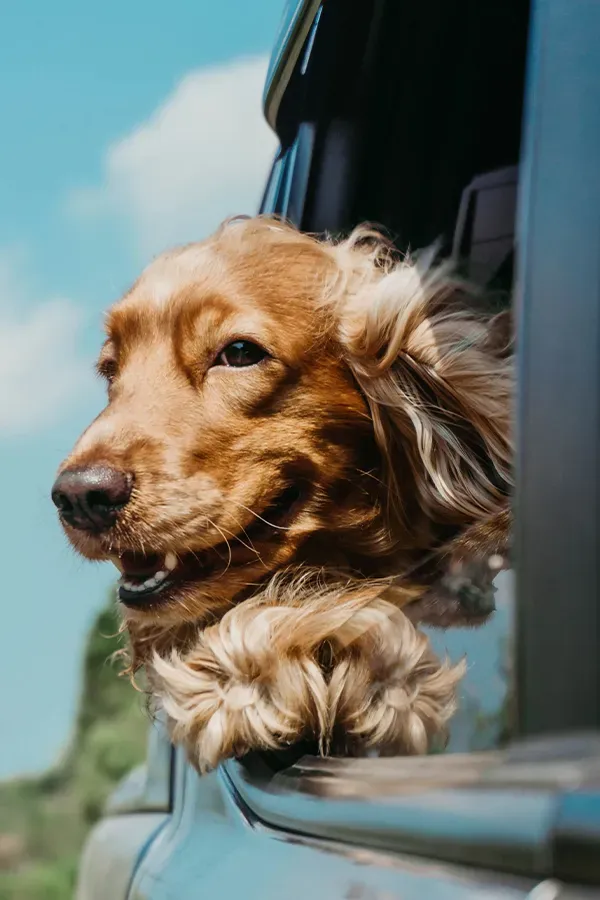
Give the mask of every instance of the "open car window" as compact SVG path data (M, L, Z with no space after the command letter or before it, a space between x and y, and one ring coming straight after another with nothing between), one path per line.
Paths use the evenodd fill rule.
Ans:
M304 21L303 44L294 54L296 69L277 68L280 51L275 52L271 72L286 89L282 92L266 85L267 118L275 126L282 143L285 172L278 195L267 192L262 211L282 214L306 231L338 233L366 220L383 228L404 252L440 241L444 253L452 255L471 280L493 290L494 303L509 305L514 275L515 235L529 15L527 0L505 0L460 8L440 1L426 7L382 0L360 2L330 0L319 9L305 3L303 15L314 15L312 28ZM469 668L462 687L461 706L451 725L450 751L474 751L505 744L512 728L514 651L514 573L505 571L497 577L496 612L490 622L479 629L429 630L435 650L456 660L466 655Z

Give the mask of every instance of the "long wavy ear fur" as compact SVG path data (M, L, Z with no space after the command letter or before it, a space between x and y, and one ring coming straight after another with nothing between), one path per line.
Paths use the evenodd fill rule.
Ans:
M512 357L507 350L508 332L505 315L494 324L479 311L464 285L453 277L447 266L434 266L431 252L411 261L398 261L377 235L360 230L336 247L343 275L332 292L339 326L339 337L348 363L369 404L377 441L383 457L384 475L394 515L407 529L414 528L420 510L429 524L463 528L495 516L505 509L512 482L511 424L513 384Z

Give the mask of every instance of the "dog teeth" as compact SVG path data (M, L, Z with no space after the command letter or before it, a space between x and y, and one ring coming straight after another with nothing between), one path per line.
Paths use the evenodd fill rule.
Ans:
M174 570L177 566L178 562L176 555L172 552L168 552L165 557L165 560L164 564L166 569L170 572Z
M166 571L160 570L151 577L140 583L135 583L128 580L121 579L120 584L126 590L132 592L142 592L156 588L160 583L166 579L169 573Z
M121 570L121 577L119 581L119 586L128 592L135 593L143 593L151 591L157 588L160 584L166 580L179 564L179 560L174 552L169 551L166 555L161 569L156 572L151 576L142 581L134 580L127 576L123 566L119 564L121 560L113 559Z

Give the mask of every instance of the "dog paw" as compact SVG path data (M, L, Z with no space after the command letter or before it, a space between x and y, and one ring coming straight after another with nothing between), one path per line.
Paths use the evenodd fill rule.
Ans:
M464 663L454 665L447 661L442 661L434 654L427 636L416 629L404 614L387 603L378 603L361 611L364 629L337 661L329 682L330 705L335 726L342 735L346 749L358 755L374 748L381 755L413 755L427 753L433 743L445 740L447 724L456 710L456 688L465 671Z
M282 749L304 738L316 740L323 753L346 744L358 756L373 748L380 753L425 754L434 740L439 739L456 707L456 686L462 675L462 668L439 660L432 651L427 637L416 629L401 611L371 590L371 594L343 600L338 589L316 602L314 596L292 606L261 604L247 601L229 611L218 623L199 632L195 645L184 653L173 651L167 657L155 654L148 667L152 690L167 715L174 742L184 744L190 761L202 772L214 767L223 759L241 756L252 750Z
M285 653L275 633L284 613L295 611L266 608L255 612L251 622L232 610L217 624L200 631L195 646L184 655L174 651L166 658L155 655L151 664L150 679L154 693L167 715L173 741L184 745L191 762L202 772L212 769L223 759L242 756L251 750L269 750L287 746L308 734L320 734L328 729L323 714L327 707L327 688L323 673L311 654L302 654L292 640Z

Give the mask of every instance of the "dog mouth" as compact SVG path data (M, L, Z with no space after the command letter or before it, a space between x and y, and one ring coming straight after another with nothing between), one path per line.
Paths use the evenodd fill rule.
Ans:
M265 540L286 528L300 505L302 496L300 488L293 486L285 489L276 499L256 520L239 535L208 548L194 552L178 553L171 551L161 553L123 550L113 561L121 573L117 592L119 600L127 607L151 609L172 599L177 595L219 573L224 574L229 567L242 565L261 559L254 543Z
M115 562L122 573L118 584L118 595L120 600L127 605L138 605L151 596L159 594L179 581L185 567L185 557L181 561L174 552L169 552L165 554L124 551Z

